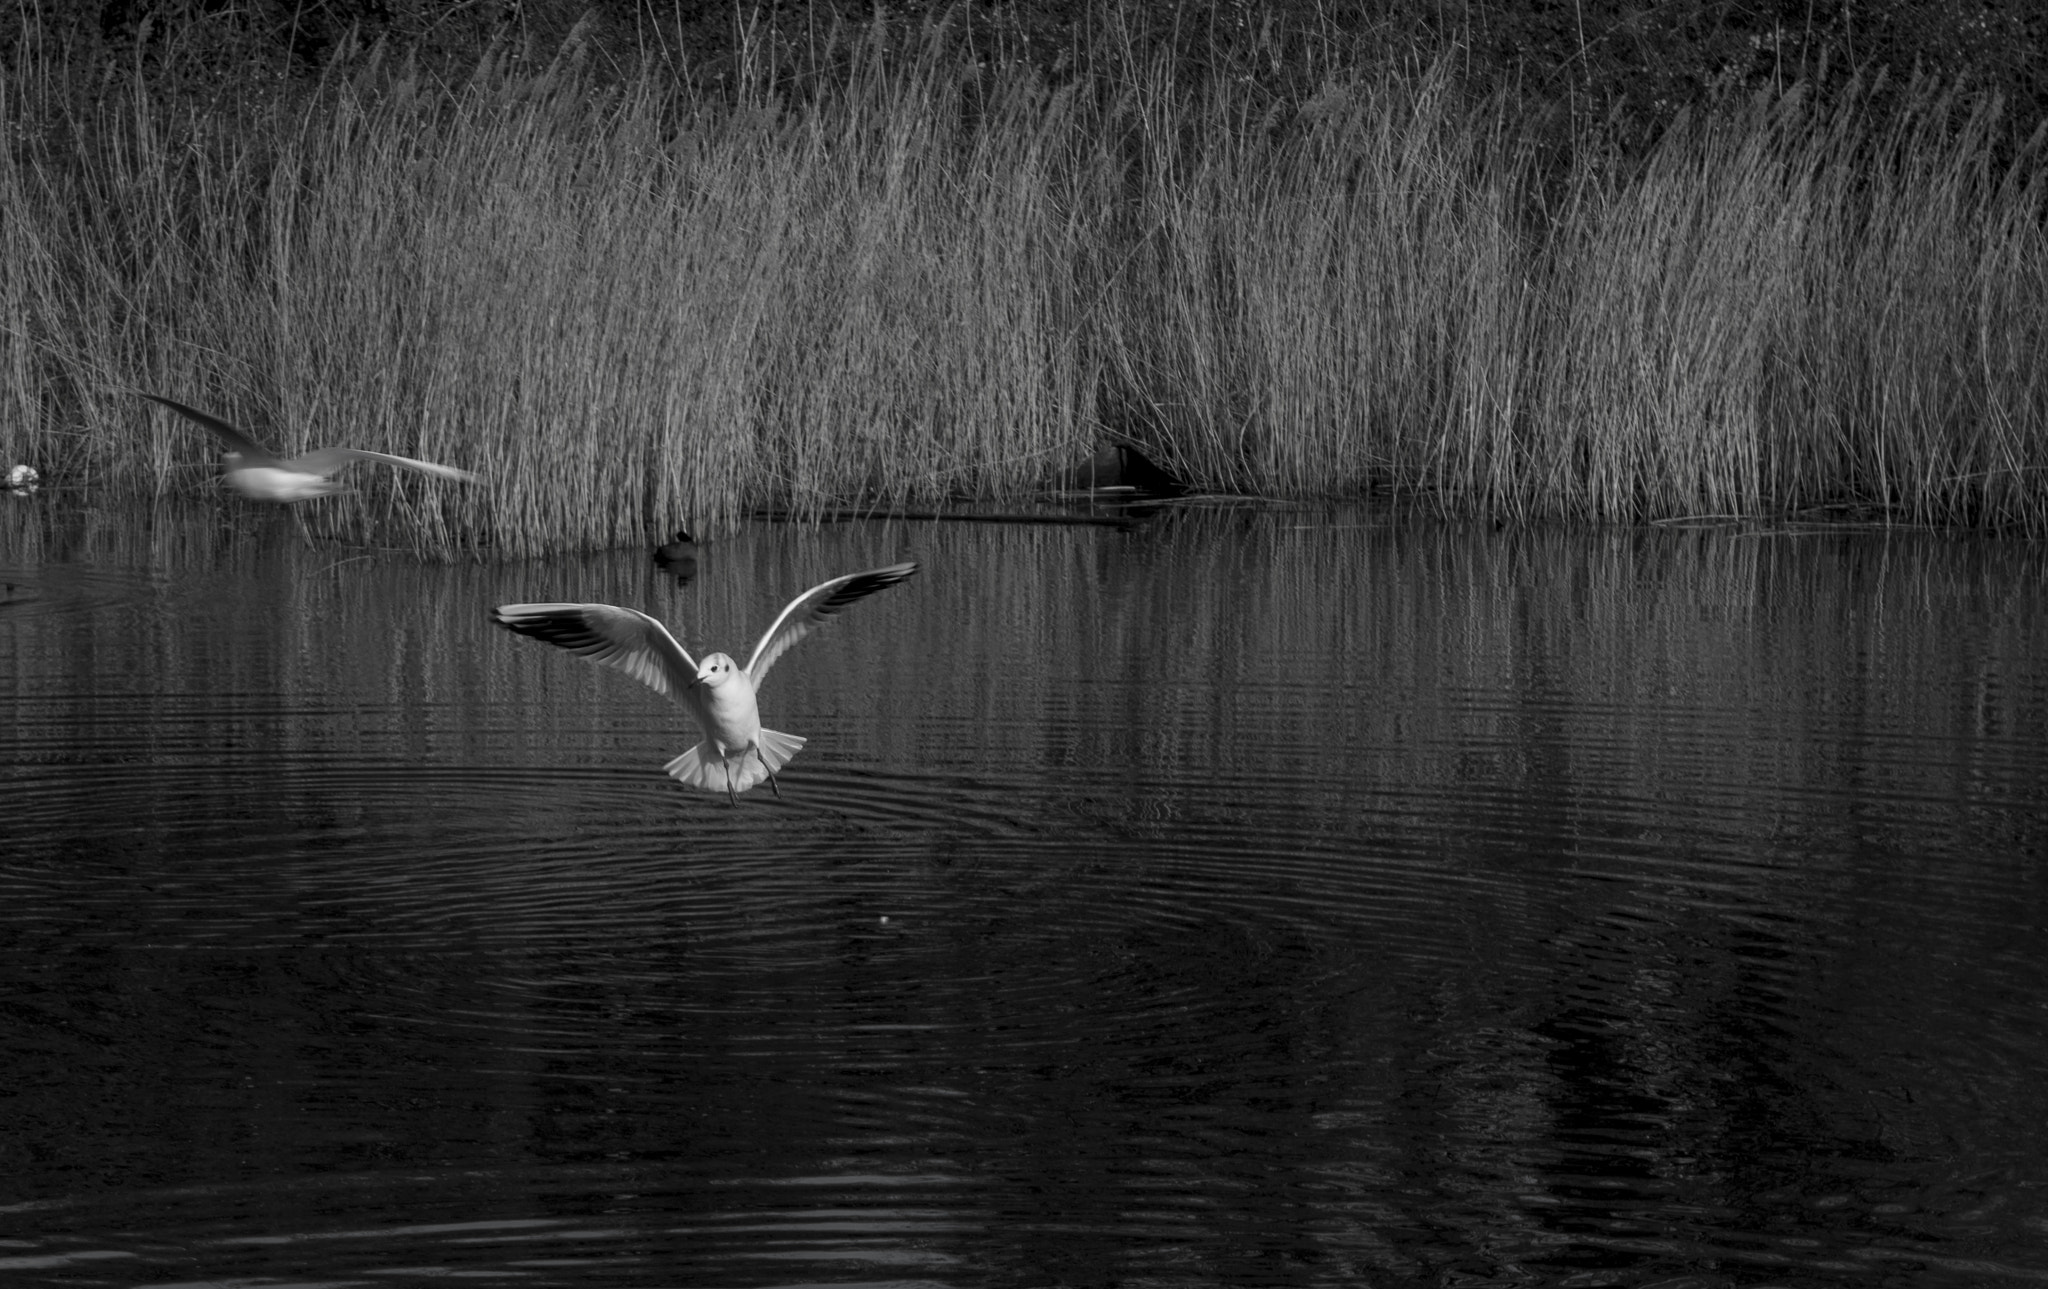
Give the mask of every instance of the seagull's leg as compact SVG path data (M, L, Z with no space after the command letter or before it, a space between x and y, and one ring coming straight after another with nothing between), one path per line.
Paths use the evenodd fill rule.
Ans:
M779 788L773 769L766 760L765 755L757 743L754 751L764 767L774 795L779 800L780 795Z
M722 760L721 764L726 774L729 804L737 806L737 794L735 786L735 778L730 760Z

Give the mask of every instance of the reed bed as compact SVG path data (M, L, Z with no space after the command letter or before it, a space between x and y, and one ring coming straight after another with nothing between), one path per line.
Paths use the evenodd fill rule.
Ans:
M919 504L1028 494L1106 438L1133 443L1199 488L1322 497L1381 487L1428 490L1449 510L1618 521L1835 510L1906 522L2048 530L2048 388L2040 374L2048 301L2042 139L2014 140L1995 103L1926 85L1881 113L1867 91L1816 104L1796 93L1684 115L1645 155L1623 157L1585 138L1560 151L1544 115L1502 98L1473 101L1444 68L1321 67L1292 98L1222 65L1201 77L1103 41L1065 83L975 54L941 21L909 43L848 31L831 74L704 94L668 70L600 77L570 53L546 66L495 55L453 83L380 56L317 82L174 94L144 74L111 78L24 41L1 89L0 459L32 462L56 485L151 496L211 488L213 444L131 395L147 389L218 412L286 451L340 441L463 466L487 478L473 488L356 467L358 493L302 509L317 528L512 555L642 542L683 522L712 532L750 509Z

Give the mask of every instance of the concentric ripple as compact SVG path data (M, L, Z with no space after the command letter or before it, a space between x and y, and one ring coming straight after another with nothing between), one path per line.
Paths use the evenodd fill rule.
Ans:
M0 1032L8 1079L0 1174L0 1279L19 1284L395 1284L454 1278L513 1284L1979 1284L2038 1278L2047 975L2037 865L2048 844L2048 579L2024 560L1963 560L1943 542L1757 544L1723 532L1585 536L1418 528L1374 517L1215 510L1128 530L874 525L758 528L701 544L697 577L680 587L633 552L510 566L437 568L317 547L290 525L211 519L183 537L143 521L72 534L51 515L16 573L53 603L0 613L9 719L0 726ZM647 606L693 649L742 652L794 590L910 554L925 571L787 655L762 693L764 721L809 740L779 779L733 804L668 780L660 767L698 737L682 709L630 680L491 627L492 603L579 598Z

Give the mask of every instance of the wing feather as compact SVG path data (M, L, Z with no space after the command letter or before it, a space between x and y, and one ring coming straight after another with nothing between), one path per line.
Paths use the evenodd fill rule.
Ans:
M757 645L745 669L757 690L775 661L792 646L827 623L850 604L903 581L918 571L916 562L907 562L836 577L808 590L787 605Z
M226 445L228 449L240 455L244 466L260 466L276 463L277 458L235 426L225 421L172 400L139 391L133 391L140 396L167 407L190 420L214 432Z
M493 621L507 629L565 649L594 662L622 672L679 702L696 684L698 665L659 621L637 610L596 603L532 603L499 605L492 612Z
M323 475L331 474L352 460L372 460L437 476L465 482L474 482L477 476L466 470L379 451L341 447L333 447L315 451L283 464Z

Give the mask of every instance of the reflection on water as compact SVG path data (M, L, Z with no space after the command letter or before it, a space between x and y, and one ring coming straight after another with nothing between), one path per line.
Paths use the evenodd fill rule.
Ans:
M10 1284L382 1284L451 1276L527 1285L1851 1285L1985 1284L2045 1277L2048 910L2048 599L2040 550L1915 533L1506 532L1303 512L1173 511L1134 529L915 525L761 527L703 547L684 585L637 552L538 563L440 568L324 542L280 511L79 517L52 493L0 509L0 971L0 1277ZM789 596L827 576L908 556L924 573L783 659L762 693L766 721L810 739L774 798L688 792L660 767L697 737L682 710L626 679L490 628L495 602L578 597L647 607L697 648L743 650Z

